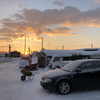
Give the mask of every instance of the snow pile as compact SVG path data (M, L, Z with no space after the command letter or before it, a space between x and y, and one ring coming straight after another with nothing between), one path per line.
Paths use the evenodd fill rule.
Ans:
M30 66L29 62L27 60L21 59L19 62L19 67L22 68L22 67L25 68L25 66Z

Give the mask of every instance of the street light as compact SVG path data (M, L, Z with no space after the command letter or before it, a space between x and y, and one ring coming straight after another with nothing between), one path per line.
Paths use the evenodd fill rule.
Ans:
M42 39L42 50L43 48L43 37L39 37Z
M42 39L42 50L43 48L43 37L41 37Z
M22 35L22 38L24 36L25 38L24 50L24 55L26 51L26 36L25 35Z

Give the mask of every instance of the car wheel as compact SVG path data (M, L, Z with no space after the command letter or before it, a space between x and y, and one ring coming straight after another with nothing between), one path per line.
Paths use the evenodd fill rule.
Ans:
M69 82L64 80L64 81L59 82L57 86L57 92L61 94L68 94L70 92L71 88L71 86Z
M21 76L21 80L24 81L26 78L26 76Z
M61 68L59 66L55 66L55 70L57 68Z

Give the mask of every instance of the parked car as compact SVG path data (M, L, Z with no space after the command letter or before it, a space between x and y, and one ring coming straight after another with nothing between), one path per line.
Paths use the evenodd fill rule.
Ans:
M98 59L82 59L84 60L79 60L73 61L65 65L65 66L60 69L49 71L43 74L43 77L42 75L40 83L43 88L52 90L56 90L58 93L63 94L67 94L74 88L85 87L85 88L87 87L100 86L100 60Z

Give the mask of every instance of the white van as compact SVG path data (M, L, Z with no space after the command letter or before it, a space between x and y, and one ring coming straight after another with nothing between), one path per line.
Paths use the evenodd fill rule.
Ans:
M53 55L51 59L49 64L49 68L55 69L56 68L60 68L69 63L70 62L72 61L70 60L66 60L66 62L63 58L63 57L57 55Z

